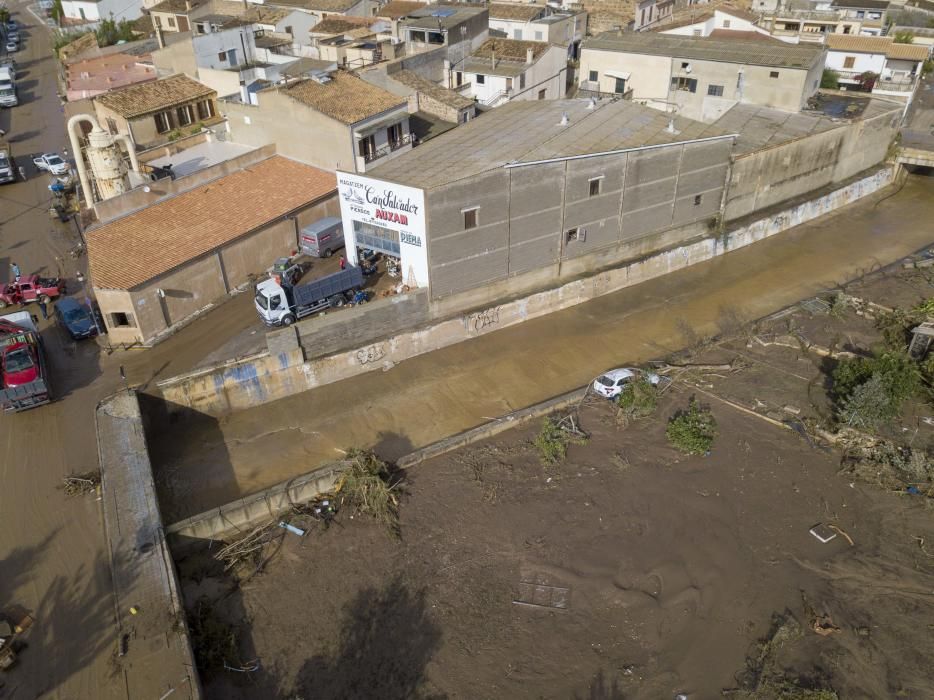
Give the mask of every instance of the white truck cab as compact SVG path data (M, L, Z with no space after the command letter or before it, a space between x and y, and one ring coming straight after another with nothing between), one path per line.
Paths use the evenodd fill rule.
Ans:
M291 314L290 305L285 291L275 279L271 278L259 283L256 287L254 302L258 313L266 325L280 325L284 317Z

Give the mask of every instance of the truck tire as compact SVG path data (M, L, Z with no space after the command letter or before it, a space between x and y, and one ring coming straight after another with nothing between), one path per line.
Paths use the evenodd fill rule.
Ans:
M0 309L2 309L6 307L7 306L7 302L3 300L0 300Z
M280 322L282 326L287 327L292 325L295 321L295 317L291 314L287 314L282 318Z
M326 249L324 253L324 257L326 258L330 258L333 254L333 250L331 249Z

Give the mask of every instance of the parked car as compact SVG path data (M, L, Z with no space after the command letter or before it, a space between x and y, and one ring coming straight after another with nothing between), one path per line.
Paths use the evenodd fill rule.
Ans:
M7 21L6 25L7 31L14 32L18 30L18 24L16 20L11 18Z
M301 252L312 257L331 257L335 251L342 249L345 244L341 219L336 217L328 217L317 221L303 228L300 237Z
M91 309L72 298L66 297L57 302L54 310L58 321L70 335L72 339L77 340L94 337L99 334L99 326Z
M5 43L5 49L7 53L16 53L19 49L19 45L18 41L15 41L11 39Z
M47 171L54 175L63 175L68 173L70 169L69 163L56 154L52 153L48 153L39 156L33 159L34 165L40 170Z
M657 386L660 381L659 375L636 368L618 368L607 372L598 377L593 384L593 388L596 393L607 398L615 398L620 394L627 383L637 376L641 376L648 380L652 385Z
M16 304L22 305L40 301L45 302L59 297L65 293L65 284L60 278L43 278L36 275L22 275L18 281L10 282L0 287L0 309Z

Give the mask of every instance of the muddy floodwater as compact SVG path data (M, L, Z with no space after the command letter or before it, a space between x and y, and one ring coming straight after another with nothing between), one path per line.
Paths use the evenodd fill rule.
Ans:
M696 335L713 334L724 317L754 319L893 262L934 242L934 178L911 175L902 187L880 193L832 215L719 258L527 323L406 361L385 372L377 371L218 419L203 417L168 425L156 425L150 441L165 520L170 523L295 476L335 458L348 446L373 447L390 459L503 414L583 385L606 368L665 356Z

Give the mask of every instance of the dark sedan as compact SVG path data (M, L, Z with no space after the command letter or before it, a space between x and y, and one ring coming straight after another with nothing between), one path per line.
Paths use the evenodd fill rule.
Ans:
M65 328L74 340L78 340L92 337L98 334L99 329L90 309L72 298L63 298L55 303L55 313L59 323Z

